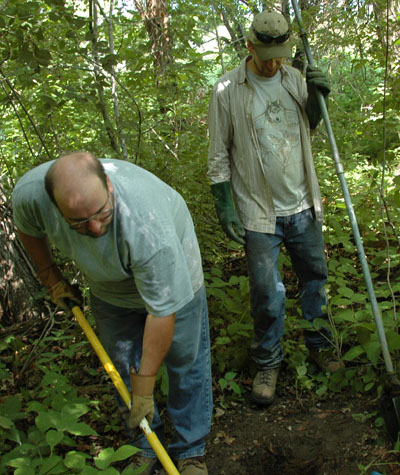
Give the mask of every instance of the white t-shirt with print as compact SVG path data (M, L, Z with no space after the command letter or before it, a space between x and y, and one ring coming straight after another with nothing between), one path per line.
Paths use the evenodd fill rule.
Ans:
M265 175L272 192L276 216L288 216L299 212L312 206L312 200L307 184L306 173L303 160L298 117L294 101L290 95L281 84L281 71L271 78L259 76L248 70L248 77L255 91L252 106L252 116L256 127Z

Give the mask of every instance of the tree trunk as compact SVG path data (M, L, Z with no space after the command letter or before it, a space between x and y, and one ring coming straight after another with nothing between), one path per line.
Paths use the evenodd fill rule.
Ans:
M135 0L136 7L143 20L150 40L152 45L151 51L154 59L153 64L154 66L155 84L158 90L158 99L160 112L165 113L172 109L167 98L173 96L176 90L177 85L174 77L174 73L170 72L170 67L174 62L172 54L172 38L168 23L169 18L166 0Z
M31 318L37 314L37 309L38 305L34 303L32 297L39 292L41 286L35 275L34 269L21 244L17 236L12 216L11 200L9 194L4 188L3 184L0 180L0 264L1 274L0 285L0 323L6 327Z
M96 1L89 1L89 30L91 34L92 41L91 39L92 52L94 60L94 72L97 91L99 99L99 106L103 119L106 131L109 138L112 149L115 151L119 158L121 154L113 125L109 116L107 106L104 89L102 83L103 77L99 67L100 63L98 48L98 29L97 6Z

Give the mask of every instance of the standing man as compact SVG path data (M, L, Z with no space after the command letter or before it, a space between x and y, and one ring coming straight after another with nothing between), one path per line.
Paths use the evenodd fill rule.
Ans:
M290 32L287 21L280 13L263 11L254 18L248 34L247 45L250 55L242 61L240 66L221 77L215 84L209 106L209 172L218 218L228 237L244 245L248 266L251 296L251 311L254 323L255 336L251 346L252 357L258 368L252 387L252 397L257 403L267 405L273 402L278 372L283 356L281 341L284 331L285 289L278 271L278 259L282 242L288 251L299 280L299 289L303 317L311 323L316 318L326 318L321 307L327 303L323 286L328 278L321 224L323 217L321 198L311 152L310 130L316 127L321 117L316 92L316 87L327 97L330 87L321 71L308 67L306 84L299 71L285 64L285 58L291 58ZM336 372L341 365L333 357L329 332L306 330L304 336L311 356L323 371Z
M169 378L168 412L175 430L169 450L181 474L190 475L208 474L204 461L205 439L210 430L212 410L211 368L207 304L199 248L191 217L183 198L175 191L152 174L130 163L113 159L98 160L91 153L75 152L30 170L17 184L13 193L14 217L20 239L36 265L40 277L54 303L66 309L66 298L80 302L80 295L62 276L52 257L49 243L58 248L64 255L73 260L86 277L90 288L92 309L101 341L124 381L130 387L129 371L132 365L137 370L132 389L132 406L128 419L129 429L136 429L144 416L162 441L162 424L152 395L158 369L165 361ZM148 463L145 474L153 474L158 464L154 453L142 434L138 434L133 444L143 450L133 463L135 467Z

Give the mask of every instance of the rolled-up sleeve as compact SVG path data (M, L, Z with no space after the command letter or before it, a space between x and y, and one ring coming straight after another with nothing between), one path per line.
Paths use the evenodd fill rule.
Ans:
M213 184L231 180L230 155L230 150L232 142L233 129L232 125L229 101L229 97L226 91L228 85L229 79L225 80L221 80L216 83L213 89L209 105L208 118L210 143L209 143L208 166L208 176Z

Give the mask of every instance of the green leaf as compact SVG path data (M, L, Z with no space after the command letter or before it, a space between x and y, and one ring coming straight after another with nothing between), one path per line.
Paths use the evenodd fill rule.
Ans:
M363 345L367 354L368 358L374 366L376 366L381 352L381 347L380 342L376 341L371 341Z
M215 345L226 345L230 343L231 342L231 338L227 337L217 337L215 343Z
M14 471L14 475L35 475L35 471L33 468L29 467L20 467L22 468L18 468Z
M239 385L236 382L232 381L230 382L230 386L234 393L235 393L239 395L241 394L241 390Z
M225 301L224 299L223 304L225 308L228 313L237 314L241 314L243 310L242 307L241 302L240 301L238 305L238 301L233 299L226 299L225 297Z
M352 417L355 421L363 423L367 421L368 419L368 414L364 413L355 413L357 414L352 414Z
M21 402L17 397L13 396L8 398L7 398L5 402L4 403L0 405L0 414L1 414L12 419L13 420L25 417L24 413L20 412L22 406Z
M86 466L79 472L80 474L81 475L98 475L99 471L95 468L91 466ZM103 474L105 473L103 472L102 472Z
M352 347L343 357L343 359L347 361L351 361L363 354L366 351L359 345Z
M114 452L115 454L114 448L110 447L101 451L97 457L94 457L95 465L100 469L105 469L113 462Z
M320 397L324 395L327 392L328 388L328 387L324 384L322 385L316 390L316 394Z
M313 321L313 329L317 331L321 330L323 328L329 328L329 324L325 319L321 318L315 318Z
M168 395L169 393L169 382L167 369L165 364L163 363L159 371L157 376L157 380L161 380L161 387L160 385L161 390L164 395Z
M343 295L342 296L350 299L352 298L354 294L353 290L350 289L345 287L340 287L339 289L338 287L337 294Z
M59 472L52 472L52 471L58 464L62 463L62 458L59 456L53 455L52 457L46 458L40 469L39 474L40 475L44 475L48 473L61 473Z
M67 383L67 378L64 376L60 374L53 371L48 371L44 376L42 379L42 385L45 386L51 386L58 387L59 384L63 385Z
M64 465L68 468L78 470L82 469L85 465L85 459L90 458L87 454L83 454L79 452L73 451L69 451L66 455L64 459Z
M302 366L297 366L296 369L297 375L300 377L305 376L307 373L307 367L304 365L300 365Z
M231 380L235 378L236 374L235 372L227 372L225 375L225 379L227 380Z
M372 332L364 325L365 326L360 326L358 327L356 332L357 334L357 339L360 344L363 345L367 344L371 339Z
M383 427L385 423L383 417L377 417L374 422L375 426L378 427Z
M104 69L108 71L111 71L112 67L118 64L118 55L114 54L107 54L101 61L101 63Z
M224 291L219 288L211 288L210 286L208 287L207 288L207 295L209 296L213 296L222 300L226 298L226 294Z
M251 324L244 324L239 322L235 322L227 326L227 331L230 336L240 335L243 336L249 336L249 332L253 330L253 325Z
M226 388L228 383L227 382L224 378L220 378L219 380L219 384L221 388L221 390L227 389Z
M352 301L346 298L344 298L339 295L336 295L330 299L330 303L333 305L340 306L350 306L352 305Z
M28 434L28 438L29 442L30 442L36 446L38 446L44 439L44 433L37 428L33 426L34 427L30 427Z
M32 412L32 411L40 413L41 412L45 412L47 409L43 404L37 401L32 401L28 403L26 412Z
M17 443L19 445L21 445L21 434L18 429L14 426L10 429L9 429L4 437L6 438L4 439L10 440ZM22 434L24 434L23 431Z
M355 320L354 312L350 309L346 309L342 310L337 310L333 316L333 318L336 323L340 323L345 321L350 322L354 322Z
M91 410L90 409L87 405L83 404L74 403L70 404L66 404L61 410L61 413L63 417L67 416L71 416L72 417L76 420L83 415L89 412Z
M0 416L0 427L2 427L4 429L9 429L14 426L14 424L12 420L6 417L2 416Z
M61 442L63 440L64 436L63 432L55 430L49 430L46 434L46 440L50 447L51 451L52 452L55 446Z
M117 449L117 450L114 455L113 460L115 462L124 460L131 456L140 451L140 449L131 445L124 445Z
M53 411L49 411L47 412L43 412L38 414L38 415L35 419L35 423L41 432L45 432L50 428L60 429L59 428L60 422L60 418L59 414L58 414Z
M388 345L390 351L399 350L400 348L400 335L397 333L393 331L388 331L386 334Z
M7 462L6 465L9 466L16 468L25 467L30 467L31 465L31 459L28 457L18 457Z
M64 430L74 435L83 436L96 435L100 435L88 425L85 423L81 423L73 421L70 421L64 418L61 422L60 425L59 430Z
M364 388L365 393L366 392L373 388L375 384L374 382L369 382L371 383L366 384Z
M352 301L356 303L363 303L367 301L368 300L368 296L367 293L355 293L352 298Z
M37 453L37 446L33 444L29 443L22 443L18 448L19 453L22 455L26 455L31 457Z

